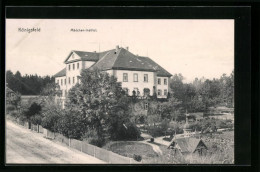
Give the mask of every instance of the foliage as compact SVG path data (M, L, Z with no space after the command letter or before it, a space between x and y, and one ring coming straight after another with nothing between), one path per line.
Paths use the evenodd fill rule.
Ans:
M42 116L39 114L37 114L31 117L31 122L35 125L41 125L42 121Z
M40 105L35 102L34 102L29 106L28 110L27 107L24 111L23 109L22 115L24 115L26 119L30 121L33 116L35 116L35 115L40 113L42 108L41 105Z
M91 130L95 130L99 139L104 138L108 136L112 139L122 138L122 130L119 129L123 127L123 124L128 124L130 120L131 109L129 108L129 104L131 100L127 95L125 95L120 83L118 83L116 77L110 76L106 73L98 71L99 70L95 69L91 70L82 70L80 80L81 80L80 84L75 85L69 92L68 97L68 101L65 105L72 115L73 114L77 113L77 117L74 118L80 118L80 120L75 119L78 123L76 128L82 125L86 126L80 128L86 131ZM77 135L77 137L83 136L85 134L84 131L80 131Z
M142 156L140 155L138 155L134 154L133 157L133 159L139 162L142 160Z
M10 114L12 117L17 118L19 114L15 111L12 111Z
M48 111L47 111L43 113L42 122L41 120L41 125L45 128L53 132L57 132L58 130L58 123L60 120L61 116L61 112L55 111L50 111L52 110Z
M229 77L225 74L222 75L220 79L215 79L215 78L211 80L203 78L200 79L196 78L193 82L188 84L183 82L184 78L181 74L175 74L170 80L170 86L172 93L175 98L181 102L181 108L182 106L181 112L184 113L186 109L189 112L207 112L209 107L212 106L224 105L225 106L232 107L234 102L234 72L233 70Z
M58 132L69 138L77 139L81 139L84 134L88 131L89 128L87 124L88 124L88 122L85 116L81 115L79 111L77 111L74 109L70 109L68 110L64 110L62 114L61 112L61 115L57 116L58 121L57 124Z
M11 105L7 105L6 108L7 113L11 111L14 111L15 110L15 106Z
M141 132L140 131L136 126L134 123L130 122L124 124L119 122L119 125L117 127L113 127L118 129L119 130L113 133L112 131L110 134L111 139L114 140L138 140L140 137Z
M13 91L18 92L23 95L39 95L42 89L49 83L55 82L54 81L54 77L46 76L42 77L37 75L26 75L22 76L20 72L18 70L14 75L12 71L8 70L7 69L6 76L6 82L8 83L8 87L13 90Z

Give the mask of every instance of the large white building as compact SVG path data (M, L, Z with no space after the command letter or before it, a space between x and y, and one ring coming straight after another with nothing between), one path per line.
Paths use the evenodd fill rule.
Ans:
M66 67L54 75L56 84L58 83L62 92L61 100L65 100L69 89L70 89L79 81L78 77L82 69L96 68L102 71L105 71L111 75L117 77L118 82L122 82L122 88L127 91L130 96L132 96L135 90L136 95L141 97L146 94L150 94L152 96L154 92L157 93L157 98L167 98L169 89L169 79L172 75L148 57L146 57L135 55L128 51L128 47L125 49L118 46L114 49L98 53L99 52L72 51L65 60Z

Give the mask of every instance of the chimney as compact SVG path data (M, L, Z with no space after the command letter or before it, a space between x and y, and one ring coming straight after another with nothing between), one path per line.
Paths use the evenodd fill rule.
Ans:
M119 49L119 45L117 45L116 48L116 53Z
M126 47L127 52L129 49L129 47Z

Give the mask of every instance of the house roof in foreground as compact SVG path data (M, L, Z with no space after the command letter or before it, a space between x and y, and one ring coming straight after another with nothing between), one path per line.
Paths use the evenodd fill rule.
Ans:
M183 138L179 138L173 139L172 143L176 143L180 148L182 153L183 152L186 152L193 153L196 149L200 142L201 142L205 145L201 139L193 138L195 137L185 137Z
M96 63L91 66L90 69L95 68L99 69L100 70L108 70L112 69L121 70L125 70L148 71L157 72L157 76L168 77L172 76L171 74L155 62L148 57L146 57L135 55L127 50L123 48L118 48L120 49L114 49L98 53L94 52L90 52L78 51L73 50L69 55L64 62L66 63L70 56L73 52L77 54L81 59L83 61L95 61ZM64 76L66 75L66 70L64 69L54 75L55 77Z

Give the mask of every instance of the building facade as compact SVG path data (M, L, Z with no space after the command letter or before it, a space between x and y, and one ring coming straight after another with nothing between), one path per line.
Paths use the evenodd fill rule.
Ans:
M169 90L169 79L172 75L148 57L145 57L132 54L128 49L117 46L115 49L110 50L98 53L96 52L72 51L65 60L65 68L60 71L54 75L55 81L60 87L62 93L60 99L63 100L63 105L69 90L77 83L80 82L79 77L82 69L96 68L107 73L116 77L118 82L121 82L123 89L131 96L134 94L139 97L142 97L146 95L152 96L155 92L157 94L157 98L167 98Z

